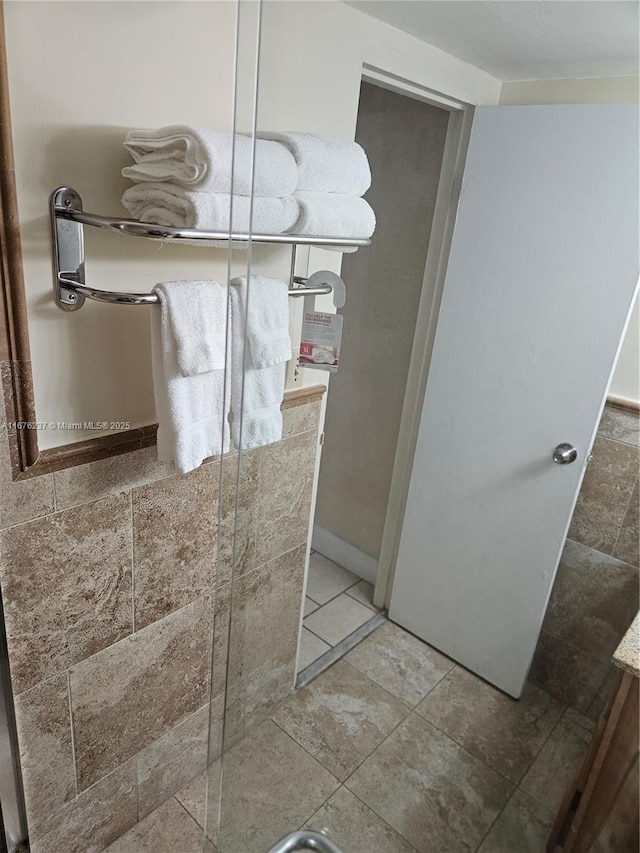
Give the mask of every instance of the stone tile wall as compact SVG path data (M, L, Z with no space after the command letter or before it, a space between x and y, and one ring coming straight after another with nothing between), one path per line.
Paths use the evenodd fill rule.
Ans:
M594 718L602 712L617 675L610 658L639 609L639 522L640 414L608 404L605 408L569 531L532 668L531 680L577 710Z
M210 714L214 731L212 757L219 750L229 619L232 632L228 692L233 736L262 717L293 688L322 388L316 394L288 394L284 407L285 434L281 443L242 454L237 502L236 569L231 583L238 456L211 461L184 478L156 460L153 447L17 483L11 481L5 437L0 463L0 576L32 853L98 853L205 768ZM211 636L215 608L215 637Z

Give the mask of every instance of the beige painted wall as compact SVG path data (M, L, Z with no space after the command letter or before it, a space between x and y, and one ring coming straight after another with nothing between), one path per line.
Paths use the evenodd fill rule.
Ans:
M231 129L232 85L235 4L221 0L198 2L41 2L5 3L19 206L23 235L37 414L40 421L128 420L135 426L155 421L149 348L149 309L88 304L75 315L63 314L52 302L48 197L53 188L64 183L81 191L87 211L125 216L119 200L128 183L119 174L129 158L120 144L127 129L183 122L225 130ZM403 77L474 103L497 103L500 83L489 75L333 0L303 3L274 0L264 4L258 125L262 129L300 129L353 139L363 62ZM148 291L157 281L188 277L227 278L226 251L157 244L87 229L87 279L98 288ZM255 6L244 5L239 129L249 129L252 103L251 72ZM252 262L264 274L288 276L289 250L255 246ZM85 434L47 431L39 435L42 448L86 438ZM340 254L318 251L312 253L312 268L340 269ZM63 62L60 48L73 31L73 62ZM234 263L233 273L242 272L245 262L242 256ZM319 381L316 373L305 384Z
M503 83L500 98L500 104L551 104L574 103L630 103L638 101L639 91L639 77L615 77L608 78L545 80L538 80ZM637 302L632 312L628 329L623 342L616 370L614 374L610 390L610 395L631 401L640 402L640 302Z
M378 214L377 239L367 251L344 257L342 269L348 284L348 300L342 311L345 330L341 369L331 380L325 423L325 439L320 473L315 524L377 559L379 556L412 346L449 116L446 111L366 83L362 87L356 138L368 152L374 181L367 197Z

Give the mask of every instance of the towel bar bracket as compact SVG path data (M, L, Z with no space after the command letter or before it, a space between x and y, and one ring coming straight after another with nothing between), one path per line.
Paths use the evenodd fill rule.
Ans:
M56 209L62 208L67 210L82 211L82 200L76 191L62 186L51 195L51 216L53 236L54 271L54 296L56 304L65 311L75 311L82 307L86 296L66 284L85 285L83 224L56 216Z

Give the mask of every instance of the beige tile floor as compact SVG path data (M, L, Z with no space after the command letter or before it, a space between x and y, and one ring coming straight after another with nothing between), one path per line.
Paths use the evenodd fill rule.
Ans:
M311 552L310 561L298 669L299 673L371 619L377 612L372 603L373 587L339 565L316 552Z
M204 846L205 779L201 776L109 848L109 853L204 853L236 853L265 853L280 837L300 827L326 829L345 853L544 853L546 839L563 795L577 769L593 728L592 722L530 685L517 703L388 621L339 661L295 695L225 755L223 770L222 825ZM220 766L210 770L209 789L210 813L216 814Z

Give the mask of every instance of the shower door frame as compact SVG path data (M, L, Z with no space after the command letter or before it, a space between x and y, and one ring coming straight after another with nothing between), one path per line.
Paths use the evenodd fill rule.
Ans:
M362 74L363 81L445 110L450 114L431 231L416 322L385 519L373 600L376 607L388 609L395 575L395 570L428 373L443 289L446 270L474 113L474 105L417 84L365 63Z

